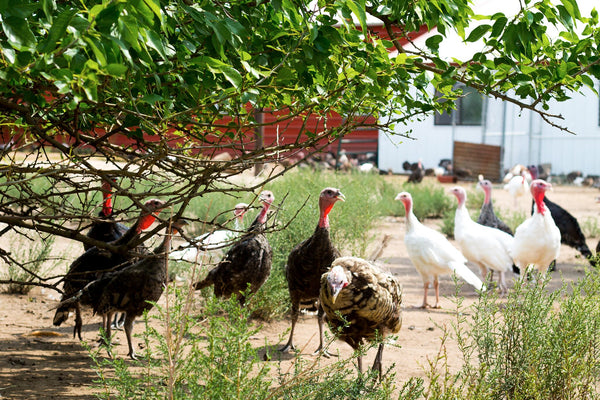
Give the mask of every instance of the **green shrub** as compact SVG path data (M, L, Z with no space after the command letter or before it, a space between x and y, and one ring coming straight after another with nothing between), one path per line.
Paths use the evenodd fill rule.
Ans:
M0 279L5 280L10 280L15 282L4 285L4 292L11 294L27 294L34 286L27 283L39 282L38 277L44 276L46 271L52 270L59 261L50 262L50 264L44 264L51 260L50 255L52 251L55 238L54 236L41 237L39 240L32 240L20 235L11 239L12 247L11 255L13 259L18 261L22 266L12 263L7 265L4 261L0 261Z
M156 306L157 315L144 317L146 328L142 336L144 351L139 361L124 360L117 357L110 359L100 357L98 352L103 350L90 351L98 377L97 384L99 398L108 399L277 399L346 399L350 398L370 400L389 399L394 389L394 375L388 371L382 382L378 382L370 372L355 378L354 358L340 360L328 365L323 365L318 360L308 362L299 355L291 372L271 371L276 362L263 362L271 347L268 342L253 348L251 337L260 332L260 327L250 323L251 307L239 307L235 299L226 300L210 299L206 302L202 320L192 317L192 298L185 288L170 288L166 307ZM418 390L423 386L420 380L412 380L402 390L402 399L410 400L418 398Z
M596 238L600 236L600 226L598 222L597 218L591 217L586 217L581 223L581 227L582 231L587 238Z
M460 304L461 300L457 298L457 320L452 332L463 355L464 364L459 374L450 374L444 364L444 355L440 354L441 365L433 364L441 373L429 373L434 377L429 392L437 395L425 398L446 399L460 397L475 400L486 399L597 399L600 380L600 309L597 305L600 280L596 273L588 272L584 279L570 286L565 282L559 290L550 292L547 286L548 278L534 282L516 283L505 301L501 301L492 290L484 294L471 310L464 310Z
M405 183L402 188L402 191L406 191L410 193L413 199L413 212L418 219L422 221L426 218L441 218L448 210L452 210L455 205L455 201L448 194L443 186L438 185ZM405 216L404 208L401 202L397 202L396 211L393 215L400 216Z

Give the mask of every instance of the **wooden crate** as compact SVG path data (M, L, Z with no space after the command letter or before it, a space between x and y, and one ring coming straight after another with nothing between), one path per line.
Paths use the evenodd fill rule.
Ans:
M454 166L455 171L461 169L471 171L471 178L476 180L478 175L481 174L487 179L493 182L497 182L501 181L500 170L501 147L499 146L464 142L455 141L453 154Z

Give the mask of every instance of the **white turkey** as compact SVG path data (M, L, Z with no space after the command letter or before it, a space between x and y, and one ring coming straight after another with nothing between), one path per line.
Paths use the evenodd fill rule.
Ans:
M435 292L436 302L433 308L439 308L439 275L455 273L479 291L484 288L482 281L465 265L467 261L461 252L457 249L440 233L421 224L413 213L413 203L412 196L407 192L400 192L394 200L400 200L404 205L406 213L406 231L404 239L409 257L422 278L424 291L423 302L420 308L426 308L430 306L427 302L428 286L432 281Z
M325 312L328 324L335 335L356 350L365 342L371 342L399 332L402 324L401 312L402 300L402 287L396 278L383 272L377 267L365 260L353 257L341 257L333 261L330 271L321 276L320 301ZM372 369L382 374L382 358L384 343L380 342ZM359 371L362 372L362 355L357 358Z
M545 195L543 200L561 234L561 243L576 249L589 261L592 266L597 267L598 265L598 261L587 245L585 236L576 218L559 205L551 201ZM529 170L531 175L535 180L538 176L538 168L534 165L529 165ZM532 214L535 206L535 202L532 206Z
M537 179L531 182L531 193L534 199L535 207L533 215L516 228L513 245L511 253L516 266L522 271L521 276L527 276L527 271L533 268L537 269L542 275L545 274L551 262L559 257L561 234L554 221L549 210L544 203L545 192L552 187L550 183Z
M463 255L470 261L476 264L480 269L484 279L488 279L492 278L487 274L494 271L499 273L499 289L501 294L506 294L508 287L506 281L506 274L512 271L513 260L510 253L513 243L513 237L505 232L497 229L482 225L472 220L466 207L467 194L464 188L457 186L451 189L451 193L456 196L458 203L455 215L454 228L454 236L457 243L461 249Z
M232 243L242 232L244 228L243 223L243 219L245 214L248 209L248 204L244 203L239 203L235 205L233 212L234 216L234 226L233 230L226 229L216 230L212 232L208 232L196 237L189 243L184 244L177 250L170 253L169 258L175 260L179 261L198 262L203 261L203 252L209 250L218 250Z
M526 177L529 174L524 171L522 171L520 175L514 176L504 185L504 190L507 190L513 199L513 204L516 209L520 200L526 197L529 191L529 184Z

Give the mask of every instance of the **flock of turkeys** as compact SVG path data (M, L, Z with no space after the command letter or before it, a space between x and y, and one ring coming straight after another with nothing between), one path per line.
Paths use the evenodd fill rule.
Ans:
M242 305L246 302L245 296L256 292L269 277L273 252L264 232L269 210L274 201L273 192L264 191L257 197L263 206L250 226L244 230L241 221L248 208L247 204L239 203L235 209L236 227L234 231L217 231L197 237L179 251L170 252L172 235L182 230L186 220L169 220L163 240L152 252L143 245L140 234L151 226L166 203L154 198L143 204L138 220L129 228L113 220L110 177L101 186L104 196L103 208L88 232L91 244L105 242L101 247L86 244L84 253L72 263L63 281L63 296L56 309L53 323L58 326L68 319L70 312L75 312L74 335L81 337L81 306L87 306L103 318L102 326L109 341L112 327L123 325L127 338L129 357L136 359L131 337L134 320L159 300L168 281L167 270L168 259L198 261L202 250L230 247L215 267L201 280L192 284L195 291L212 286L216 297L235 296ZM494 213L491 197L491 182L481 179L479 184L486 194L478 222L472 220L466 207L466 191L458 186L450 190L457 198L454 234L459 250L440 233L421 224L414 214L412 195L407 192L398 193L396 199L402 202L406 210L404 240L409 257L423 279L423 303L418 307L429 308L428 291L431 284L435 292L435 302L432 307L439 307L439 275L455 274L478 290L484 290L498 273L498 289L503 295L508 290L507 274L520 271L524 277L532 267L544 274L558 256L561 242L572 245L574 233L566 234L553 217L557 207L551 208L544 194L551 185L542 180L532 180L530 188L534 201L533 214L513 232ZM367 342L379 342L379 347L372 369L382 374L383 338L398 333L402 324L402 287L397 278L383 271L372 262L357 257L343 257L331 241L329 229L329 215L336 203L346 199L339 189L329 187L322 190L319 197L319 218L313 234L295 246L288 256L285 272L291 303L291 328L288 341L279 351L286 352L295 350L294 335L301 308L308 305L316 306L319 335L319 345L315 352L328 355L324 341L324 326L326 321L334 335L356 350ZM482 280L466 266L468 260L480 268ZM579 245L578 250L592 260L590 250ZM362 372L362 356L358 356L358 367ZM116 313L122 313L121 321L117 321Z

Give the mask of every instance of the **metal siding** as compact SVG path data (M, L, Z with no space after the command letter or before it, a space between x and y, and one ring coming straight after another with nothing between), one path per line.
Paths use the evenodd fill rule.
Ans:
M507 104L506 109L504 167L509 168L515 164L552 164L552 174L566 174L575 170L580 170L586 175L600 175L600 157L596 154L600 151L599 98L588 89L581 94L573 94L572 99L561 103L555 102L551 103L549 113L563 116L565 120L555 120L557 124L567 126L575 135L561 131L544 122L540 116L511 104ZM412 128L411 135L418 139L414 142L406 141L394 147L386 144L388 139L380 135L380 150L379 165L383 170L391 169L395 172L402 172L401 163L406 160L413 161L421 159L426 167L436 166L441 158L449 158L452 153L452 127L434 125L432 116L420 122L411 123L405 127L398 126L398 133ZM498 145L502 144L502 100L488 99L487 131L485 135L485 144ZM482 143L483 134L481 127L457 126L454 134L455 140L476 143Z

